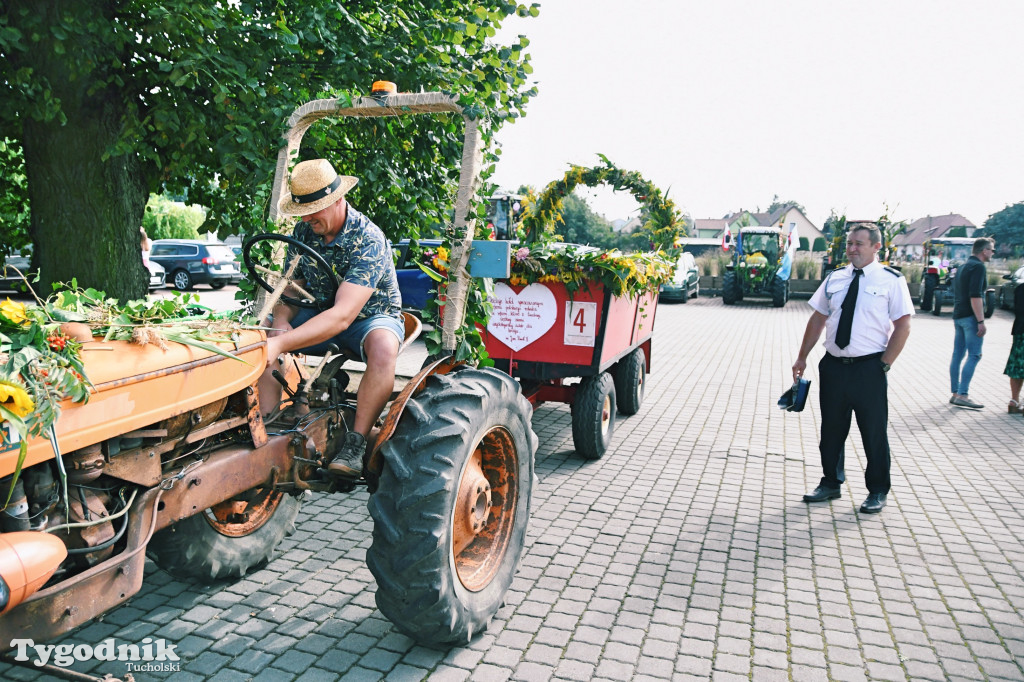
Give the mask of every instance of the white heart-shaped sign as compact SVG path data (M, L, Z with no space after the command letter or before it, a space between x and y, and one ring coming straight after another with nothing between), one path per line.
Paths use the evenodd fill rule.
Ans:
M513 289L504 283L499 282L495 284L492 300L493 311L487 326L488 332L513 350L518 351L544 335L555 324L557 313L557 305L554 295L546 286L537 283L531 284L517 294Z

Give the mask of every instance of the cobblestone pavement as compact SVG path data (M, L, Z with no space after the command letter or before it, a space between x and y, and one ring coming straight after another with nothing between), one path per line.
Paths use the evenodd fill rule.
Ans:
M713 297L658 309L651 375L641 413L618 422L612 450L599 462L584 461L573 453L568 406L544 404L535 413L538 476L527 546L507 601L488 630L468 646L444 652L418 646L395 630L374 607L374 582L363 560L372 537L366 494L312 497L275 561L240 581L207 587L182 583L150 564L143 590L131 602L63 639L68 643L97 643L107 636L134 643L151 636L175 643L182 660L178 672L137 672L136 680L474 680L1024 680L1024 486L1013 472L1024 455L1024 418L1005 414L1009 383L1001 371L1010 346L1010 314L996 311L971 393L987 407L977 413L948 405L947 365L953 339L950 317L916 316L908 346L890 374L894 490L880 515L861 516L864 457L856 433L847 449L849 483L840 500L808 507L800 497L818 481L816 385L807 410L797 415L776 409L810 310L803 300L778 310L754 300L729 308ZM123 664L75 665L75 670L124 675ZM2 679L45 679L36 672L0 666Z

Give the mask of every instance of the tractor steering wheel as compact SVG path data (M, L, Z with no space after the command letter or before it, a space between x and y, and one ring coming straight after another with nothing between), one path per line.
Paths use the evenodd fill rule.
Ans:
M290 236L272 233L262 233L245 239L242 249L243 260L250 274L257 283L268 292L273 293L276 288L268 283L257 269L256 263L252 257L252 250L256 244L266 241L279 241L296 248L304 257L308 256L314 260L318 268L323 268L324 272L333 273L330 264L318 253L306 244ZM332 274L330 279L331 283L331 289L324 300L317 299L297 298L284 294L280 297L282 301L298 307L317 310L323 310L332 306L339 286ZM289 264L285 263L285 269Z

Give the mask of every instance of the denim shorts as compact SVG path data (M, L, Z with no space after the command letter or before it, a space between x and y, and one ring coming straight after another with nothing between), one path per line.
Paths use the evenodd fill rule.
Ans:
M312 355L324 355L332 343L355 354L365 363L366 359L363 348L366 336L372 331L379 329L386 329L392 332L401 344L404 339L405 331L403 321L398 318L388 315L379 314L355 320L349 327L337 335L318 344L300 349L294 352ZM319 313L313 309L300 308L291 321L291 326L295 328L300 326Z

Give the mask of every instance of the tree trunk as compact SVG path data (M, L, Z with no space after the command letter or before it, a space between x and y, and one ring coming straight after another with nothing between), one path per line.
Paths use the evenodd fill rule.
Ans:
M61 51L84 59L104 52L102 34L109 31L110 3L99 0L38 0L17 5L29 6L32 25L41 19L43 27L72 21L80 26L94 25L93 32L71 32L60 42L48 31L41 32L41 41L26 53L17 54L18 65L31 67L37 79L49 83L66 119L38 120L27 115L23 120L23 144L31 210L30 231L34 245L34 264L41 270L37 293L44 298L51 293L50 283L69 282L75 277L79 286L96 288L122 301L143 297L148 290L148 274L141 260L140 228L148 194L142 165L136 156L105 156L119 139L127 110L126 99L132 95L114 85L99 86L109 75L101 64L88 73L70 73ZM114 61L110 53L101 63Z

